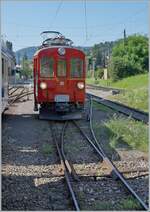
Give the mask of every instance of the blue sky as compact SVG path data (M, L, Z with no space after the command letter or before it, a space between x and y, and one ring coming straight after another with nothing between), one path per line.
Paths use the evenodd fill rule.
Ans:
M109 0L102 1L82 0L70 1L65 0L45 1L40 0L36 1L26 0L27 1L19 0L2 0L1 9L1 32L5 38L13 42L13 46L15 51L22 48L41 44L42 38L40 37L40 33L45 30L54 30L59 31L67 37L74 41L74 45L91 46L97 43L107 41L115 40L122 37L124 28L126 28L127 35L135 33L148 34L148 0L141 0L133 1L129 0L123 1L107 1Z

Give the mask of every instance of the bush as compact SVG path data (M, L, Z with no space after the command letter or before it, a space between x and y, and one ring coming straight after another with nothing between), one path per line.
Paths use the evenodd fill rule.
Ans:
M97 68L95 71L95 78L98 79L98 78L101 79L103 77L104 73L104 72L103 68Z
M120 40L115 46L112 51L112 55L111 60L109 66L109 73L112 80L115 81L119 79L133 75L144 73L148 71L148 62L149 64L148 57L148 38L145 37L140 35L132 35L134 36L129 36L124 44L124 40Z
M113 61L109 70L109 73L110 77L113 81L117 81L118 80L126 77L129 76L135 75L134 69L133 69L132 65L129 60L128 60L124 57L125 58L115 57L114 56Z

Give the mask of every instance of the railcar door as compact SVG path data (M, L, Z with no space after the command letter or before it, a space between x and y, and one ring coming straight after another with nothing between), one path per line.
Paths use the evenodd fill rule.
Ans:
M67 83L68 75L67 61L66 57L58 57L57 60L56 76L57 84L56 88L55 102L69 102L69 97L68 82Z

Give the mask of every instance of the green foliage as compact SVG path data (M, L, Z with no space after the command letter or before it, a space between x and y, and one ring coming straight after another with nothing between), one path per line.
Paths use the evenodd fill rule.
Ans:
M114 110L104 105L97 102L93 101L93 105L95 108L105 112L114 112Z
M135 210L136 209L141 209L141 205L140 204L135 198L129 197L126 199L122 199L119 204L120 207L119 208L123 210L128 210L131 209L129 210L133 209Z
M119 144L122 141L129 145L130 148L136 149L148 152L148 126L142 123L143 122L136 121L130 118L117 117L116 115L112 115L114 116L108 121L103 124L111 131L110 135L110 139L112 146L115 145Z
M91 77L91 72L89 70L86 74L86 79L87 77L90 81Z
M115 100L134 108L148 112L148 74L141 74L143 75L138 75L126 78L124 78L124 79L111 84L111 86L117 88L121 88L126 89L125 92L119 94L114 96L109 97L109 99Z
M111 60L109 66L109 70L110 76L113 81L116 81L125 77L134 75L144 73L148 71L148 38L144 36L140 35L132 35L127 38L125 42L123 41L125 40L120 40L114 47L112 50L112 55Z
M124 89L125 89L125 92L121 92L120 94L112 96L106 97L108 98L122 103L134 108L148 112L148 74L141 74L139 75L133 76L125 78L116 82L112 82L111 80L107 80L97 79L97 85L98 85L106 87L107 86L115 88ZM90 84L96 84L94 78L89 78L91 79L86 79L86 82Z
M109 79L110 80L97 79L95 82L95 78L87 78L86 81L86 83L92 84L96 84L100 86L105 86L106 88L109 84L110 87L111 84L111 80Z
M44 143L42 147L42 152L46 155L48 155L52 153L53 151L53 146L49 144L45 143Z
M132 91L127 91L124 93L122 93L118 95L116 95L112 97L109 98L112 99L116 101L120 102L131 107L148 112L148 88L143 87L145 88L136 89L130 90Z
M110 85L112 87L117 88L130 90L134 89L138 89L144 87L148 87L148 74L142 74L138 75L125 78L116 82L111 82Z
M110 55L112 51L113 46L116 44L116 40L115 42L111 41L112 42L106 42L102 43L102 42L98 44L95 44L92 49L92 54L94 58L95 56L96 60L96 66L104 67L106 64L104 63L108 63L106 61L106 56Z
M107 201L103 201L95 200L91 208L91 211L94 207L94 210L103 210L103 211L107 210L111 210L113 207L111 202Z
M134 74L133 70L131 68L130 62L129 64L126 58L122 58L118 56L117 56L112 59L111 68L109 69L110 77L113 81L116 81L127 76L127 74L132 75Z
M137 89L141 87L147 86L148 88L148 74L142 74L138 75L129 77L127 77L116 82L114 82L110 79L106 80L101 79L97 79L98 81L98 85L102 86L106 86L115 88L126 89ZM90 84L94 84L95 80L94 78L89 78L85 80L87 81L86 82Z
M22 62L21 61L22 69L21 74L27 79L32 77L33 74L32 71L33 73L32 68L32 62L28 60L27 55L24 55Z
M104 74L104 69L102 68L97 68L95 71L95 79L102 78Z

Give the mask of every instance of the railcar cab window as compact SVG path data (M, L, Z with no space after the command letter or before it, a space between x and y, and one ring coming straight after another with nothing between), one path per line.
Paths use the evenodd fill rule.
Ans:
M40 69L40 76L43 77L53 77L53 74L54 70L53 72L54 68L53 69L54 65L54 59L49 57L43 57L41 58Z
M79 78L83 76L83 60L79 58L72 58L70 62L71 67L70 74L71 72L71 77L74 78Z
M65 77L66 75L66 60L64 59L58 59L57 68L57 76L60 77Z

